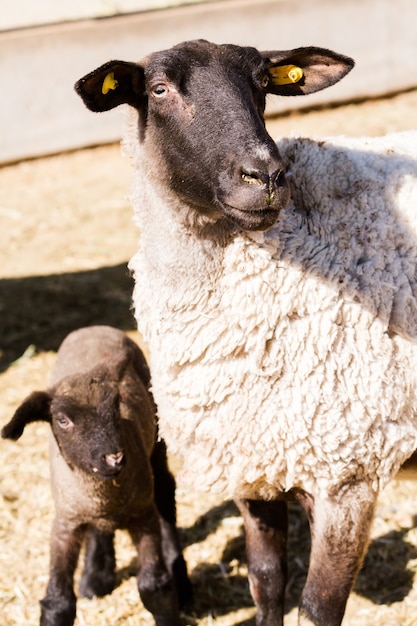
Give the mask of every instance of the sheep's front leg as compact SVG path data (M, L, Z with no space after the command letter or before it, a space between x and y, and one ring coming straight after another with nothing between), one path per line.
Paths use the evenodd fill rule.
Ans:
M336 493L321 499L298 498L309 516L312 542L309 567L307 579L302 595L299 612L299 626L339 626L342 621L347 601L366 550L376 497L376 495L363 481L345 485Z
M50 575L45 597L41 602L41 611L40 626L70 626L74 623L76 612L76 599L73 588L74 572L78 561L79 553L85 529L81 528L70 529L56 518L52 528L50 550Z
M287 575L287 537L288 525L287 504L283 501L270 501L243 500L235 502L240 509L243 519L245 528L249 578L251 594L257 608L256 626L278 626L283 624L284 598Z
M156 626L179 626L180 622L177 597L172 576L168 571L163 558L161 545L162 541L158 515L156 509L152 509L149 513L146 520L142 518L137 525L129 528L132 539L137 549L139 561L138 588L140 596L145 607L154 617Z
M87 533L87 539L85 555L85 561L82 575L79 586L79 594L84 597L93 598L94 596L101 597L112 592L115 586L116 578L115 569L116 565L114 545L114 533L103 533L93 527L89 527Z

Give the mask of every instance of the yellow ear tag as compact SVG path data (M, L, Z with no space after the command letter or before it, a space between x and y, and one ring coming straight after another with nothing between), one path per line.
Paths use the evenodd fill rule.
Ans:
M102 89L103 96L104 95L106 95L110 90L114 90L116 89L118 85L118 81L114 79L114 72L109 72L111 73L107 74L103 82Z
M275 85L280 85L291 84L299 82L302 78L304 74L302 69L300 67L293 65L284 65L282 66L278 66L272 67L268 70L272 77L272 83Z

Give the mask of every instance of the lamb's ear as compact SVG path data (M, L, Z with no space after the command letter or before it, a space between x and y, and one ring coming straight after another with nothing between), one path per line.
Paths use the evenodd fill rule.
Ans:
M123 61L109 61L80 79L75 85L75 89L78 94L83 100L87 108L95 112L100 112L109 110L126 103L137 108L139 108L143 103L145 95L144 76L144 71L143 67L137 64Z
M287 96L306 95L327 88L342 79L354 66L353 59L336 53L330 50L314 47L305 47L287 51L269 51L261 53L267 62L270 76L270 81L265 91L279 95Z
M40 391L35 391L30 394L23 402L16 411L9 423L4 426L1 431L2 438L16 440L23 434L24 429L27 424L36 421L45 421L51 423L51 417L50 406L52 398L48 392Z
M131 361L131 353L129 349L120 349L109 358L106 365L107 365L113 378L115 378L120 382L125 374L126 369Z

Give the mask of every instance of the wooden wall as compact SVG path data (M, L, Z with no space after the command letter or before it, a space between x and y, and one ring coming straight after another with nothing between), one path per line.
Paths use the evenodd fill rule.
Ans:
M167 47L184 40L203 37L218 43L233 43L256 46L261 49L285 49L306 45L324 46L354 57L358 64L348 77L331 89L303 98L275 98L269 101L268 114L276 114L289 108L378 96L411 88L417 86L417 3L413 0L223 0L208 2L195 1L181 6L160 7L169 3L177 5L179 0L89 0L67 0L57 3L52 0L5 0L11 7L0 19L0 163L8 162L118 140L122 124L120 110L97 116L88 112L73 90L73 82L93 68L112 58L138 60L149 52ZM48 3L68 8L66 14L43 16Z

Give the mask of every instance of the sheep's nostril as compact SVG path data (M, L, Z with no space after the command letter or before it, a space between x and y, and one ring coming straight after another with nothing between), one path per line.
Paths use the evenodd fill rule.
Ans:
M123 464L125 460L124 453L123 451L118 451L120 452L105 455L105 461L108 466L113 467L119 467Z
M285 169L281 168L283 169L277 170L270 178L270 180L271 184L277 186L277 187L281 187L287 184L286 175Z
M248 170L242 170L240 174L242 182L250 186L259 186L263 187L271 193L274 188L281 187L286 185L286 177L284 168L279 168L270 175L268 171Z
M264 182L258 174L254 172L250 172L242 171L241 174L241 178L243 182L249 185L257 185L259 186L264 185Z

